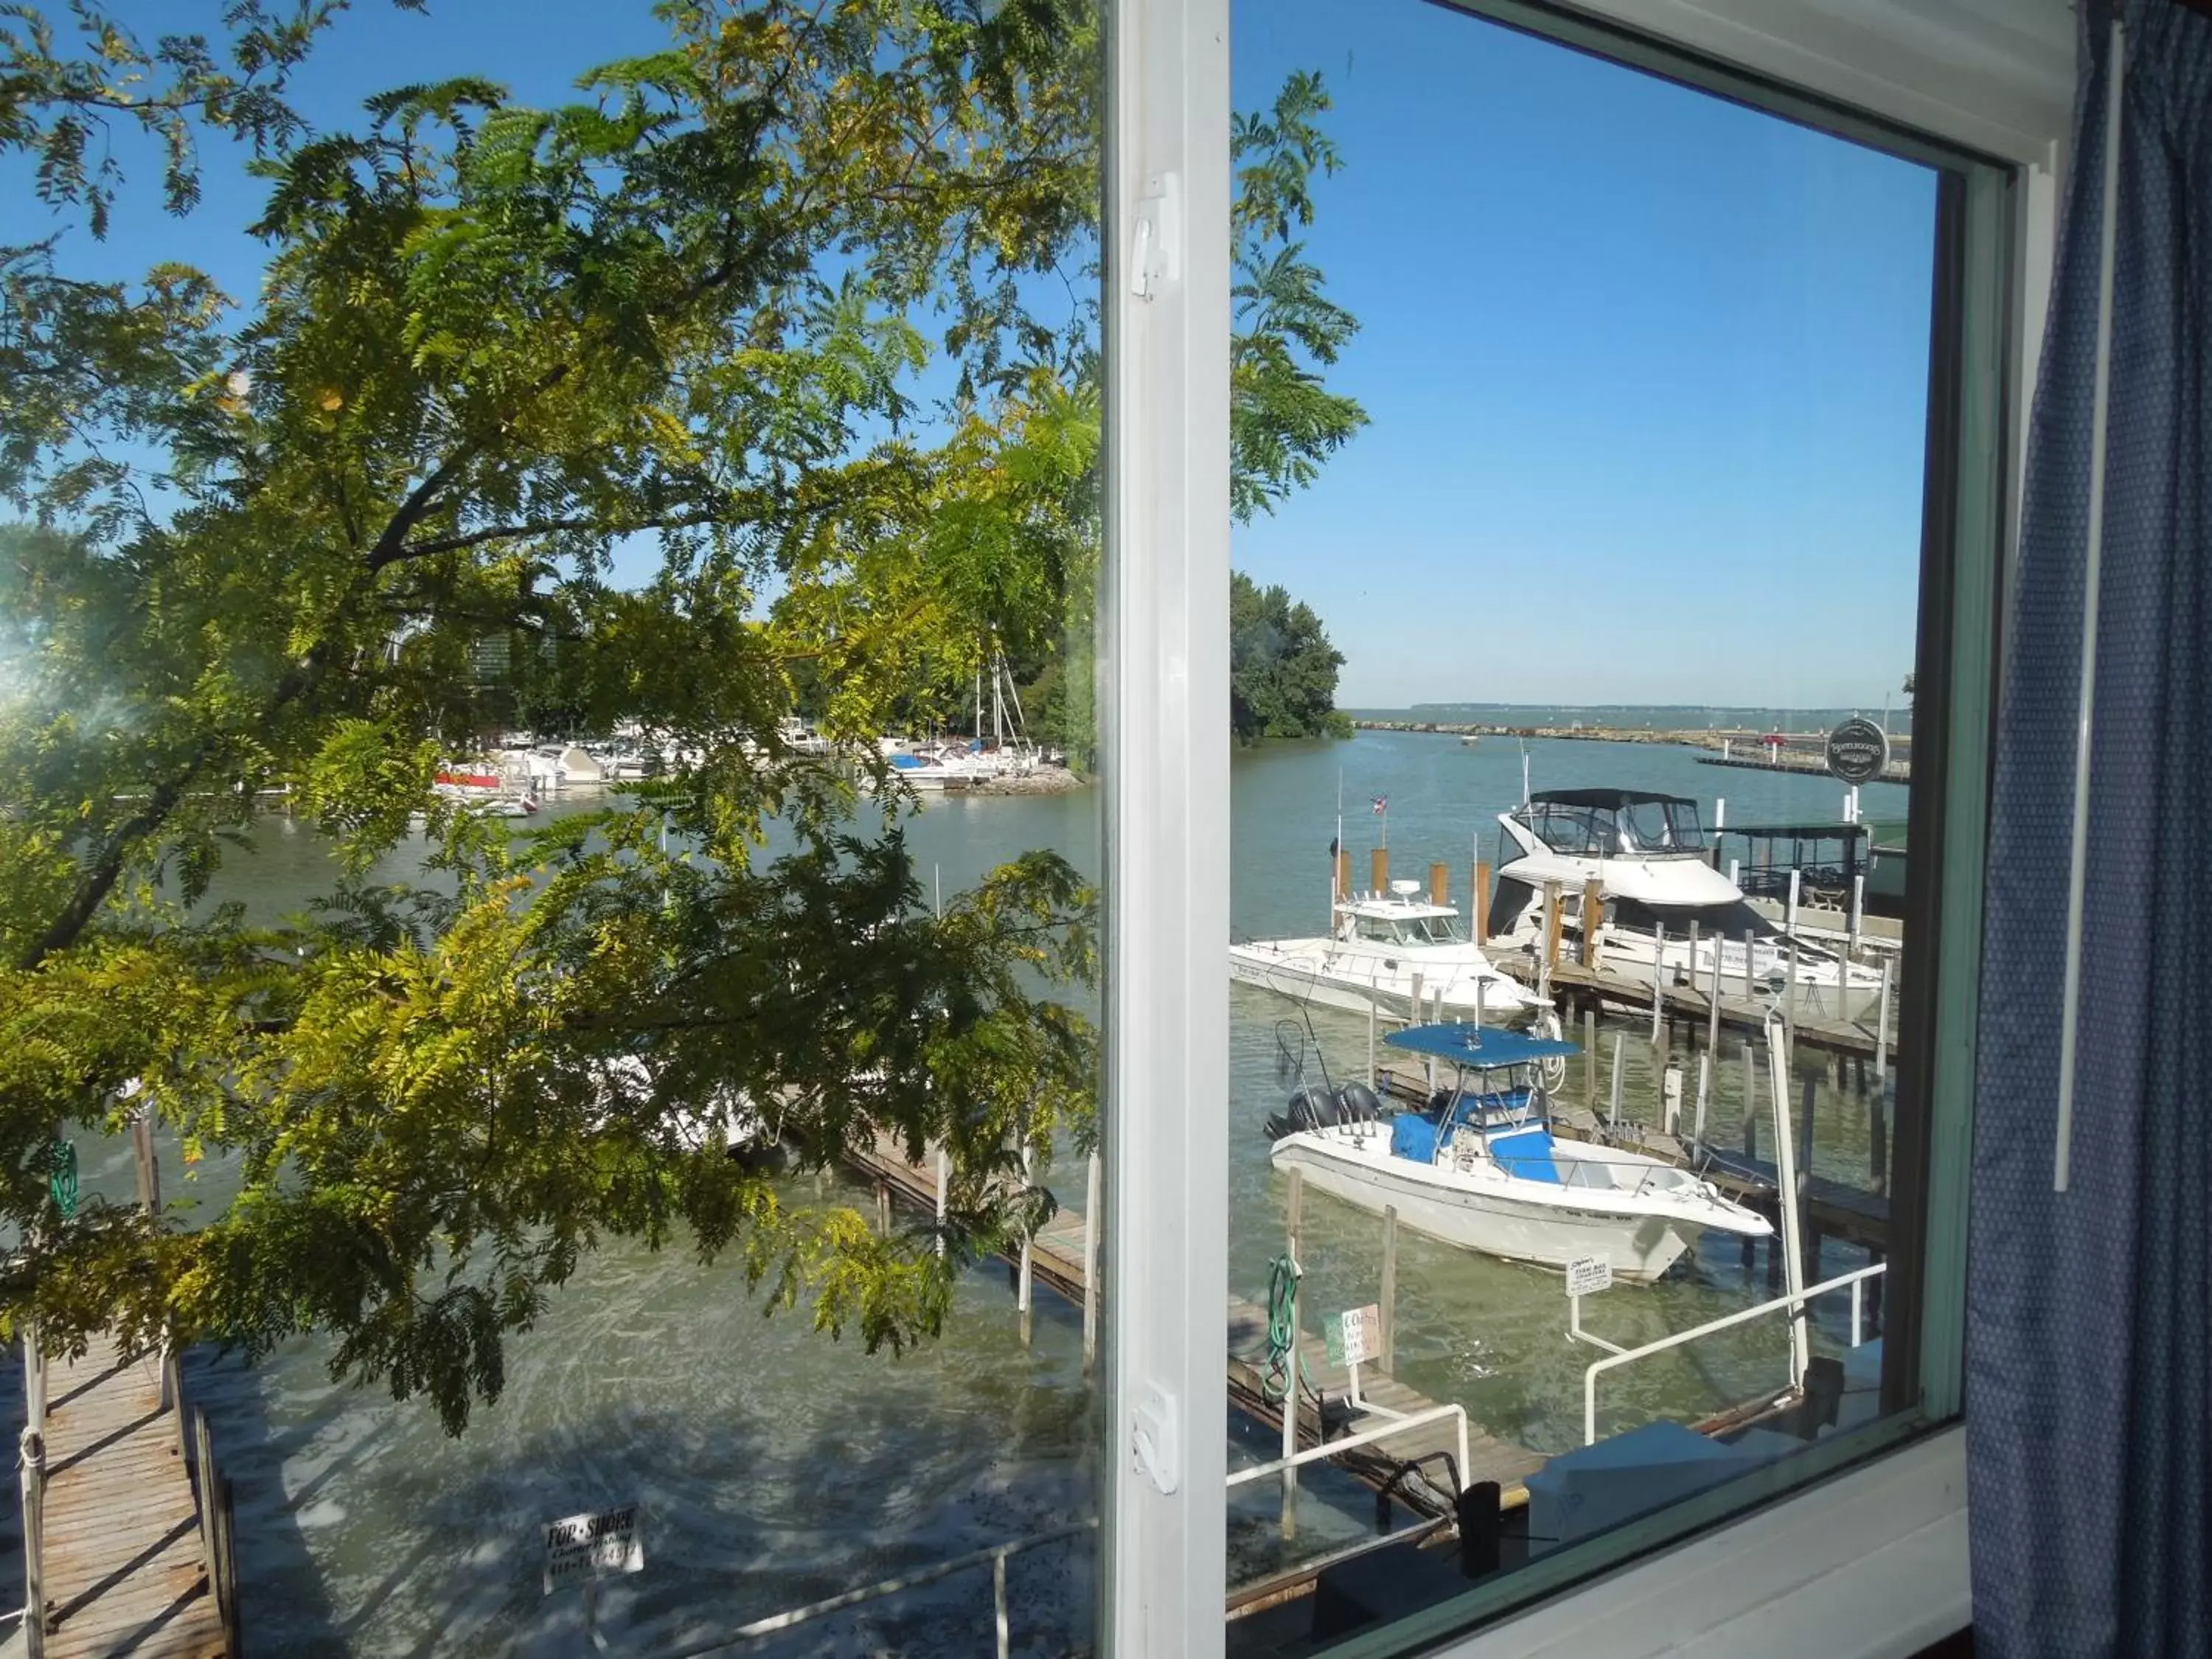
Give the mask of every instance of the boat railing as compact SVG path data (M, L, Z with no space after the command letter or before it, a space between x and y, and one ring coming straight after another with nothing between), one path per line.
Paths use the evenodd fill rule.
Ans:
M1878 1262L1840 1275L1797 1292L1765 1302L1632 1349L1610 1353L1592 1363L1586 1370L1584 1382L1584 1425L1586 1446L1596 1441L1596 1392L1598 1377L1604 1372L1775 1313L1784 1312L1794 1319L1814 1297L1849 1288L1851 1298L1850 1346L1856 1349L1863 1341L1863 1282L1886 1272L1887 1262Z
M703 1659L703 1656L723 1653L834 1613L986 1566L992 1571L996 1659L1009 1659L1011 1646L1006 1562L1015 1554L1097 1530L1098 1522L1094 1518L1055 1528L1018 1540L977 1550L753 1621L706 1643L671 1654L667 1659Z

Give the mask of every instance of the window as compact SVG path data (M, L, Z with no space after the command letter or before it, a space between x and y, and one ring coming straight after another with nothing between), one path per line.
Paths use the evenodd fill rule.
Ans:
M1959 438L2004 419L1992 358L2008 326L1996 257L2008 235L2003 173L1960 153L1528 8L1497 6L1513 32L1446 5L1340 11L1289 5L1235 13L1237 131L1245 162L1310 116L1342 174L1316 168L1294 256L1343 329L1304 368L1310 395L1351 398L1364 416L1231 543L1239 571L1311 605L1341 659L1336 701L1364 729L1326 749L1241 750L1233 763L1232 925L1241 937L1280 933L1329 840L1408 875L1437 865L1492 925L1494 963L1553 1010L1561 1049L1548 1076L1553 1170L1603 1160L1613 1179L1554 1188L1625 1196L1655 1217L1691 1185L1711 1207L1662 1253L1502 1228L1492 1173L1534 1181L1526 1149L1457 1171L1445 1144L1377 1159L1358 1126L1255 1137L1281 1091L1267 1069L1288 1054L1292 1089L1366 1089L1413 1112L1446 1083L1418 1039L1453 1021L1375 986L1238 986L1231 1001L1230 1292L1273 1316L1255 1389L1238 1380L1227 1528L1234 1650L1269 1652L1323 1638L1379 1653L1437 1635L1920 1431L1956 1411L1954 1201L1965 1078L1929 1038L1972 1003L1980 766L2002 471ZM1717 830L1910 817L1918 903L1891 920L1819 858L1741 885L1710 855L1705 807ZM1912 781L1847 787L1822 769L1824 733L1851 714L1884 720ZM1260 362L1279 272L1248 245L1233 314L1241 374ZM1480 647L1442 656L1400 649L1405 592L1465 613ZM1474 854L1489 823L1517 815L1554 857L1529 860L1508 831L1490 868ZM1585 883L1601 887L1609 924L1588 941L1542 921L1579 907ZM1481 1575L1419 1539L1457 1522ZM1382 1330L1358 1377L1343 1356L1370 1322ZM1765 836L1776 860L1817 849L1820 837ZM1442 1414L1388 1431L1375 1403ZM1613 1287L1568 1301L1575 1263Z

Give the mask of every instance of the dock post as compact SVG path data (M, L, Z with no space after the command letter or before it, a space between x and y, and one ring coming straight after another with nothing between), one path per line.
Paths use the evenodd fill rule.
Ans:
M1559 959L1562 921L1562 886L1555 880L1545 884L1545 923L1540 959L1541 964L1540 994L1547 1004L1550 1003L1552 975Z
M1094 1148L1087 1159L1086 1205L1084 1230L1083 1261L1084 1282L1083 1334L1084 1364L1087 1370L1095 1364L1098 1322L1099 1221L1102 1196L1102 1161L1100 1152Z
M935 1250L938 1256L942 1259L945 1251L945 1225L948 1211L948 1195L951 1168L949 1154L941 1143L935 1151L935 1217L937 1235Z
M1680 1067L1671 1063L1664 1066L1660 1077L1661 1120L1662 1132L1668 1136L1679 1138L1679 1132L1681 1106L1682 1075Z
M1286 1461L1297 1455L1300 1388L1302 1322L1299 1315L1299 1282L1298 1240L1302 1218L1303 1170L1293 1165L1289 1172L1289 1186L1286 1201L1286 1254L1290 1273L1289 1350L1285 1361L1281 1437L1282 1455ZM1285 1540L1295 1540L1297 1534L1297 1471L1294 1465L1283 1468L1280 1528Z
M1848 932L1848 956L1850 960L1856 961L1860 951L1863 911L1864 876L1854 875L1852 881Z
M1710 1048L1699 1059L1698 1078L1695 1103L1692 1144L1693 1147L1702 1147L1705 1134L1709 1095L1712 1083L1716 1055Z
M1595 1004L1586 1004L1583 1010L1583 1050L1585 1060L1585 1103L1595 1117L1598 1101L1596 1048L1597 1045L1597 1017Z
M158 1164L153 1144L149 1107L143 1105L133 1113L131 1122L131 1133L136 1167L137 1196L142 1209L150 1216L160 1213L161 1206Z
M1742 1132L1743 1151L1747 1158L1755 1158L1758 1152L1757 1115L1757 1075L1753 1042L1747 1037L1742 1047Z
M1019 1255L1017 1297L1020 1339L1024 1348L1030 1346L1032 1332L1034 1235L1031 1230L1025 1228L1022 1238ZM1021 1165L1025 1198L1032 1182L1032 1149L1028 1139L1024 1136L1021 1149Z
M876 1184L876 1203L878 1230L880 1236L888 1237L891 1228L891 1201L890 1188L887 1182L880 1180Z
M1747 1000L1755 1003L1757 1000L1755 988L1753 934L1750 929L1745 929L1742 937L1744 954L1743 974L1744 995Z
M1800 1151L1796 1164L1796 1188L1800 1204L1801 1228L1804 1236L1803 1257L1809 1282L1818 1282L1820 1238L1817 1223L1810 1213L1810 1193L1815 1142L1815 1106L1818 1080L1808 1077L1803 1080L1798 1139Z
M1614 1127L1618 1127L1623 1090L1623 1037L1616 1031L1613 1052L1612 1073L1607 1120L1608 1125Z
M1473 865L1469 909L1469 932L1473 942L1479 946L1487 943L1486 911L1485 908L1490 884L1487 863L1477 860Z
M1440 907L1448 903L1448 880L1447 866L1442 862L1431 862L1429 872L1429 895L1431 902Z
M1662 1045L1664 1000L1664 956L1667 942L1667 935L1664 922L1655 924L1652 979L1652 1011L1650 1040L1656 1052Z
M1803 1288L1802 1243L1800 1234L1801 1194L1789 1121L1788 1060L1783 1030L1771 1024L1766 1031L1774 1122L1777 1188L1782 1226L1769 1262L1778 1255L1788 1295L1801 1297ZM1802 1388L1809 1360L1808 1321L1802 1300L1796 1302L1792 1316L1792 1387Z
M1367 1011L1367 1069L1369 1087L1372 1090L1378 1087L1377 1053L1377 997L1370 994Z
M1786 963L1786 975L1784 1003L1784 1024L1793 1034L1796 1019L1799 993L1800 951L1798 941L1794 933L1790 936Z
M1699 924L1693 919L1687 927L1687 945L1686 969L1680 981L1694 991L1698 982L1698 948L1700 941L1701 932Z
M1377 896L1387 895L1389 891L1389 856L1387 847L1377 847L1370 851L1370 882L1372 890Z
M1723 936L1717 933L1713 940L1714 951L1708 1013L1707 1050L1717 1058L1721 1026L1722 978Z
M1869 1098L1869 1149L1870 1186L1875 1194L1886 1195L1888 1164L1888 1136L1886 1091L1879 1088Z
M1785 932L1794 938L1797 931L1802 872L1794 867L1790 872L1786 902Z
M1379 1297L1380 1310L1380 1366L1383 1371L1395 1374L1395 1310L1397 1276L1397 1233L1398 1212L1395 1206L1386 1206L1383 1210L1382 1269Z
M1875 1090L1878 1098L1885 1098L1889 1066L1889 1028L1892 983L1895 959L1885 956L1877 1017Z
M1602 883L1592 878L1585 884L1582 902L1581 958L1583 964L1595 973L1601 967Z
M46 1473L43 1432L28 1426L21 1431L19 1456L22 1521L24 1532L25 1610L22 1623L27 1659L44 1659L46 1619L43 1577L43 1504Z
M1340 900L1348 900L1351 896L1351 860L1349 849L1340 848L1336 862L1336 878L1337 896ZM1330 931L1333 934L1335 930L1335 920L1332 910Z

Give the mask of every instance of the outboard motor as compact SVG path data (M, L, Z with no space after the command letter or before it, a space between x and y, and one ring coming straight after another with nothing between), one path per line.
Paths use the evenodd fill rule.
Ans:
M1340 1109L1329 1090L1319 1085L1308 1085L1295 1091L1289 1099L1285 1114L1269 1116L1264 1130L1271 1142L1290 1133L1325 1128L1340 1121Z
M1347 1123L1379 1122L1382 1114L1382 1103L1375 1092L1364 1083L1354 1080L1340 1086L1336 1091L1336 1102L1340 1114L1339 1121Z

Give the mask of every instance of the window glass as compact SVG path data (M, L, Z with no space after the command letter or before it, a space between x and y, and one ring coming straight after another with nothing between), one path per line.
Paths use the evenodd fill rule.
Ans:
M1101 30L1092 6L762 0L270 7L204 0L38 1L9 10L0 279L0 947L6 1328L33 1352L24 1412L52 1477L28 1542L52 1616L98 1632L150 1621L208 1652L240 1608L257 1652L334 1654L1091 1651L1097 1644L1099 822ZM159 1403L165 1350L180 1359L185 1423ZM154 1468L137 1522L106 1499Z
M1285 623L1235 656L1231 1237L1231 1650L1257 1654L1382 1642L1391 1623L1484 1583L1510 1585L1659 1510L1759 1470L1796 1480L1913 1422L1917 1200L1898 1188L1899 1149L1923 1133L1906 1018L1933 971L1895 890L1869 879L1863 823L1906 823L1942 781L1912 771L1923 591L1923 507L1951 482L1928 475L1942 191L1937 169L1435 4L1267 3L1236 8L1237 583ZM1316 926L1322 876L1342 869L1420 881L1479 927L1395 977L1319 951L1295 981L1243 967ZM1886 731L1889 765L1854 784L1828 770L1826 734L1855 715ZM1285 1118L1288 1094L1371 1108ZM1441 617L1461 644L1425 652Z

